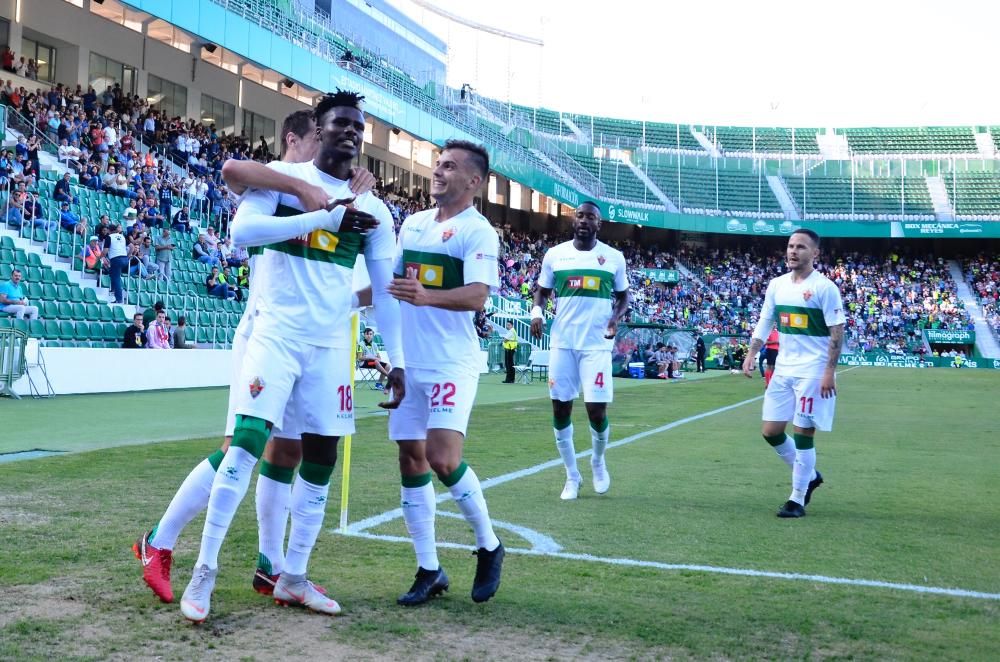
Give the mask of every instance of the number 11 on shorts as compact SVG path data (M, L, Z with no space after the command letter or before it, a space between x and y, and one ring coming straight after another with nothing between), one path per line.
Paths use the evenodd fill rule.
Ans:
M811 415L813 412L814 397L803 397L805 396L799 398L800 402L800 414L806 414Z

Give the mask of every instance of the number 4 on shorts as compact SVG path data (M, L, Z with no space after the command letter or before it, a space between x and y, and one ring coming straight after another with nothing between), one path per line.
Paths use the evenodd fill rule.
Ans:
M597 373L594 384L598 387L603 388L604 386L604 375L603 371L598 373Z

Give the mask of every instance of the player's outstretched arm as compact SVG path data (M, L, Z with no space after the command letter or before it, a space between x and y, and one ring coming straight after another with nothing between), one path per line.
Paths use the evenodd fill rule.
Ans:
M372 302L374 306L374 316L392 367L387 380L388 390L391 394L390 400L379 404L383 409L396 409L405 396L405 364L402 346L402 324L398 301L389 291L389 287L392 282L392 258L382 258L366 261L371 281Z
M530 332L533 337L537 338L541 338L544 330L544 309L547 302L553 291L551 288L545 288L538 284L533 299L533 306L531 312L531 320Z
M335 233L340 227L342 221L349 210L341 205L335 207L332 211L320 210L284 217L278 217L274 215L278 202L278 194L271 191L253 189L245 198L238 208L231 227L231 234L234 244L247 247L254 246L261 246L290 239L304 235L318 229L326 229Z
M306 212L328 209L329 197L324 189L298 178L287 175L258 162L243 160L229 159L223 164L222 173L225 181L232 191L238 195L249 189L260 189L283 193L297 197Z

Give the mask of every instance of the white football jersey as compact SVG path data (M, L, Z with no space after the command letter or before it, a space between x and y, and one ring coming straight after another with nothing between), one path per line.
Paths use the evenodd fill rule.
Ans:
M816 269L806 279L799 283L793 282L791 272L771 280L767 288L760 318L753 337L765 341L775 323L779 334L779 351L774 374L802 378L822 378L829 355L829 327L845 324L845 316L841 295L836 285Z
M333 233L326 230L314 230L306 235L264 246L253 262L254 330L312 345L352 349L349 320L353 290L353 271L358 254L363 252L368 260L392 259L395 247L392 218L386 206L370 193L355 197L354 206L378 219L380 225L364 235L354 232ZM271 191L255 190L247 193L232 223L239 223L241 215L253 213L282 217L304 213L297 197ZM276 170L324 188L332 199L354 198L346 181L337 179L317 169L312 163L278 163L269 164Z
M611 350L613 339L604 338L613 310L614 293L629 289L626 261L621 252L599 241L590 251L579 251L570 240L550 248L544 256L538 282L541 287L552 289L556 300L556 315L551 330L550 346L554 348L580 350Z
M407 216L401 228L393 274L399 277L416 277L425 288L449 290L473 283L488 284L491 294L500 287L497 260L499 242L497 232L473 206L444 222L437 222L437 208ZM465 372L478 372L480 364L480 346L473 322L474 312L449 310L400 302L403 334L403 349L408 367L441 369L458 368Z

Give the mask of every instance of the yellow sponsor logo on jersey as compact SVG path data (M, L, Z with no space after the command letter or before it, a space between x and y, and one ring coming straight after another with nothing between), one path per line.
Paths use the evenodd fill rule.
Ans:
M442 286L444 271L442 267L435 265L430 265L415 263L407 263L406 266L407 273L415 272L418 280L422 285Z
M808 328L808 317L806 314L796 313L780 313L780 325L791 328L804 329Z
M600 291L601 278L596 276L572 276L567 279L567 286L571 289L579 289L596 291Z
M308 237L308 246L311 248L328 252L335 252L340 239L335 235L325 230L313 230Z

